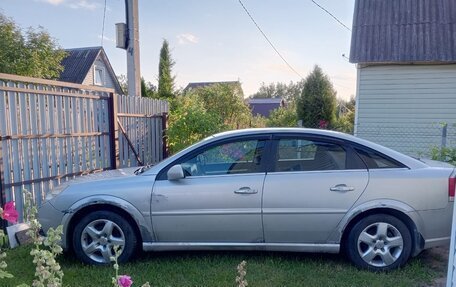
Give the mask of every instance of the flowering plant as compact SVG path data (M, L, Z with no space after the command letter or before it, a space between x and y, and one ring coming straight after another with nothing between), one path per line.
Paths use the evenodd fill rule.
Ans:
M248 286L248 283L246 279L245 280L246 273L247 275L246 266L247 263L244 259L237 267L238 276L236 278L236 282L238 285L238 287L244 287Z
M63 226L59 225L56 229L50 228L47 232L47 237L43 238L40 234L41 226L37 218L38 211L36 206L33 202L32 193L25 191L24 196L25 201L24 205L26 212L26 219L30 225L30 229L27 233L33 241L34 247L29 254L33 256L33 262L35 265L35 278L32 284L33 287L61 287L63 279L63 272L56 258L63 250L59 244L63 230Z
M0 217L3 219L8 221L12 223L17 223L18 217L18 213L16 209L13 201L12 201L5 203L4 209L1 209L0 207Z
M133 281L132 281L130 276L126 275L122 275L118 277L117 282L119 286L124 287L130 287L132 285Z
M119 247L120 246L114 246L114 255L110 259L114 264L113 266L115 270L115 277L112 277L112 283L114 287L131 287L133 283L133 281L130 276L126 275L119 275L119 270L118 257L119 257L121 253ZM140 287L151 287L151 285L147 282Z
M329 122L325 120L319 120L319 129L327 129L329 125Z
M3 245L7 244L6 243L6 235L5 235L3 230L0 229L0 279L7 278L11 278L14 276L13 275L6 271L7 265L7 263L3 260L6 258L6 254L2 249ZM4 208L3 210L0 206L0 218L8 221L12 223L16 223L18 218L18 213L15 209L14 204L12 201L5 204Z

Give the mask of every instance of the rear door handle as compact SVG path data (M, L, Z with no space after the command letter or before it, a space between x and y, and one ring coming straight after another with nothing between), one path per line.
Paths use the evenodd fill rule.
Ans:
M258 193L258 191L254 189L252 189L248 187L243 187L239 189L234 191L235 194L254 194Z
M354 187L350 187L344 184L339 184L335 186L330 188L331 191L339 192L343 192L354 191L355 189Z

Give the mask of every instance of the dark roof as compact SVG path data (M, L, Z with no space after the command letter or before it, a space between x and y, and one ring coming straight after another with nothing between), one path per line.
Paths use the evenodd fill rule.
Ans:
M60 81L70 82L79 84L83 83L84 79L86 78L87 74L95 61L98 55L101 51L103 47L91 47L87 48L83 48L69 49L64 50L68 53L68 56L62 60L61 64L63 65L64 69L59 78Z
M235 85L240 87L240 85L241 85L239 81L223 81L219 82L197 82L189 83L184 90L185 91L187 91L193 89L202 88L207 87L212 85L221 84Z
M356 0L353 22L350 57L350 63L381 63L422 62L456 62L456 0Z
M248 104L251 110L253 115L260 115L266 117L268 117L273 110L277 109L282 106L284 106L284 100L280 98L256 98L252 99L248 99Z
M281 104L285 101L281 98L250 98L249 100L248 98L248 103L251 104Z

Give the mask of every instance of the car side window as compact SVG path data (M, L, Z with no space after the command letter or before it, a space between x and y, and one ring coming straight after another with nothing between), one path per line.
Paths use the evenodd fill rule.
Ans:
M339 145L331 143L295 138L297 139L285 139L280 139L277 144L277 156L275 164L275 172L298 171L338 170L346 169L347 153L343 147Z
M368 168L368 169L372 169L395 168L403 168L406 167L402 164L379 153L371 150L363 149L359 148L355 148L355 150L364 162Z
M181 163L186 176L200 176L219 175L234 174L253 173L261 171L261 159L262 159L266 142L265 140L243 140L245 141L240 141L225 143L211 147L201 152L189 159Z

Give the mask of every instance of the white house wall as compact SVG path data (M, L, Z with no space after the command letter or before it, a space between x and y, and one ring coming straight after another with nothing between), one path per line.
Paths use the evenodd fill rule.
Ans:
M98 56L94 63L87 74L87 75L82 84L85 85L95 85L94 78L94 72L95 66L100 67L102 67L104 71L104 80L103 87L116 89L115 88L115 86L114 81L109 73L109 71L104 62L105 61L102 61L100 56Z
M450 65L393 65L371 66L360 68L358 72L356 135L372 141L411 155L428 155L433 146L440 146L442 142L442 123L448 123L448 145L456 145L456 93L456 64Z

